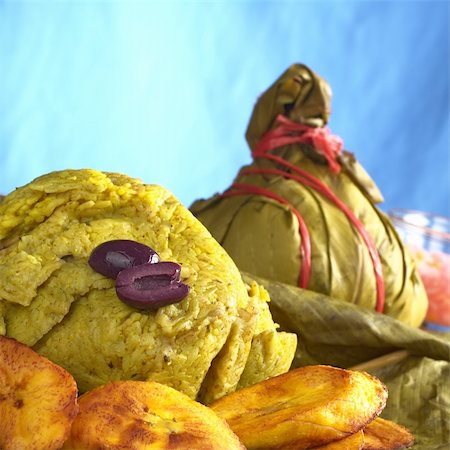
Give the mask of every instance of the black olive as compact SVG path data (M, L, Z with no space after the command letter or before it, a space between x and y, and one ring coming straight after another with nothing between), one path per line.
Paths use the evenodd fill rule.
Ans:
M154 309L181 301L189 294L189 286L180 281L180 276L181 268L179 264L172 262L160 262L152 264L145 264L121 271L118 275L116 281L116 291L119 298L129 305L139 309Z
M89 265L96 271L107 277L115 279L120 271L144 264L148 263L152 264L160 261L159 255L153 249L146 245L130 240L111 240L103 243L96 247L91 254L89 260Z

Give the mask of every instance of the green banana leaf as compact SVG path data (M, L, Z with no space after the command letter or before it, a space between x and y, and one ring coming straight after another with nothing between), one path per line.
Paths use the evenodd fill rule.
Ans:
M243 167L235 179L236 183L244 184L269 191L288 202L298 211L308 228L311 245L311 275L307 288L348 302L375 309L378 290L370 253L361 236L341 209L317 190L280 174L244 173L245 170L280 170L278 162L256 157L250 166ZM270 152L307 173L325 185L343 202L361 222L374 243L381 261L385 290L385 302L383 312L413 326L419 326L424 318L427 306L427 296L413 260L406 249L389 219L376 205L383 198L376 186L351 153L343 152L339 155L340 173L332 172L323 156L311 145L301 142L274 149ZM300 250L302 242L298 222L290 206L262 195L243 194L226 198L220 195L196 202L189 208L227 251L240 269L276 281L298 286L299 273L304 264ZM293 65L257 100L247 131L247 140L252 150L264 134L276 127L276 117L281 114L291 121L316 127L323 127L327 122L330 109L330 89L323 79L303 65Z
M382 416L407 427L415 436L414 450L448 449L450 442L450 334L435 334L411 327L388 316L313 292L290 285L260 278L250 274L242 273L245 281L255 280L267 289L271 298L270 307L273 317L282 330L294 332L298 335L298 349L293 363L294 367L316 364L328 364L345 368L362 368L381 379L388 386L389 398ZM385 355L402 355L391 359ZM385 360L384 364L376 362ZM381 358L370 363L375 358Z

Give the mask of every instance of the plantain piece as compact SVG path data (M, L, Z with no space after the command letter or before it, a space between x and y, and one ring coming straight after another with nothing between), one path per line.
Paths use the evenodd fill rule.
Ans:
M61 448L69 434L71 425L78 411L77 400L77 387L74 379L67 371L39 355L29 347L11 338L0 336L0 449L5 450L51 450Z
M377 450L399 450L412 447L414 440L412 435L406 428L391 421L377 417L362 430L345 438L319 447L315 447L315 450Z
M414 436L404 427L394 422L378 417L366 426L364 430L365 439L364 440L364 450L397 450L409 448L414 444Z
M379 415L386 403L387 389L378 379L364 372L358 372L321 365L296 369L235 392L214 402L210 406L218 415L225 419L244 444L249 450L258 449L294 449L299 450L317 447L346 437L357 432Z
M244 450L243 445L224 420L217 416L212 410L170 387L154 382L130 381L116 381L97 388L79 397L80 411L73 424L70 437L63 448L67 450L114 449L126 450L151 449L191 449Z
M350 435L344 438L319 447L315 447L314 450L361 450L365 448L364 445L365 437L363 430L361 430L356 433Z

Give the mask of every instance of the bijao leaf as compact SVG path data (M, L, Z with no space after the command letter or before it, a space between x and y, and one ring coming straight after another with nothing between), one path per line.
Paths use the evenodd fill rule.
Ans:
M331 93L328 84L306 66L294 64L257 100L247 131L246 137L252 152L253 162L240 170L230 189L209 199L196 201L190 208L229 253L240 269L273 280L301 287L384 313L414 326L419 326L424 318L427 306L427 297L413 260L404 246L388 217L375 205L383 199L381 193L353 155L341 149L339 138L331 135L325 126L329 117Z
M448 449L450 441L450 336L446 334L433 334L407 325L388 316L313 292L282 283L265 280L250 274L243 274L245 281L255 280L265 286L271 297L270 307L273 317L283 330L298 333L298 347L293 367L315 364L328 364L345 368L360 367L381 379L388 387L389 399L381 416L407 427L415 436L414 450ZM367 364L368 360L401 351L403 357L390 360L387 356L385 364Z

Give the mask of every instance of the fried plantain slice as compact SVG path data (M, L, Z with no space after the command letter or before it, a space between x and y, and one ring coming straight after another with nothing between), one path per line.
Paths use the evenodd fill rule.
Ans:
M86 450L103 448L111 450L170 449L194 449L241 450L245 448L223 419L217 416L212 410L170 387L155 382L133 381L116 381L97 388L79 397L80 411L73 424L70 437L63 448L69 450Z
M27 346L11 338L0 336L0 449L5 450L32 450L41 449L52 450L61 448L69 433L72 422L78 410L77 401L77 388L75 380L68 372L37 353Z
M293 449L300 450L320 446L356 433L381 413L386 403L387 397L387 389L378 379L364 372L359 372L321 365L299 368L235 392L214 402L210 406L216 413L227 421L233 431L237 434L248 449Z
M409 448L414 444L414 436L404 427L394 422L378 417L364 428L365 441L363 449L366 450L397 450Z
M315 447L314 450L360 450L364 449L364 434L363 430L358 431L358 432L348 436L340 440L329 443L319 447Z

